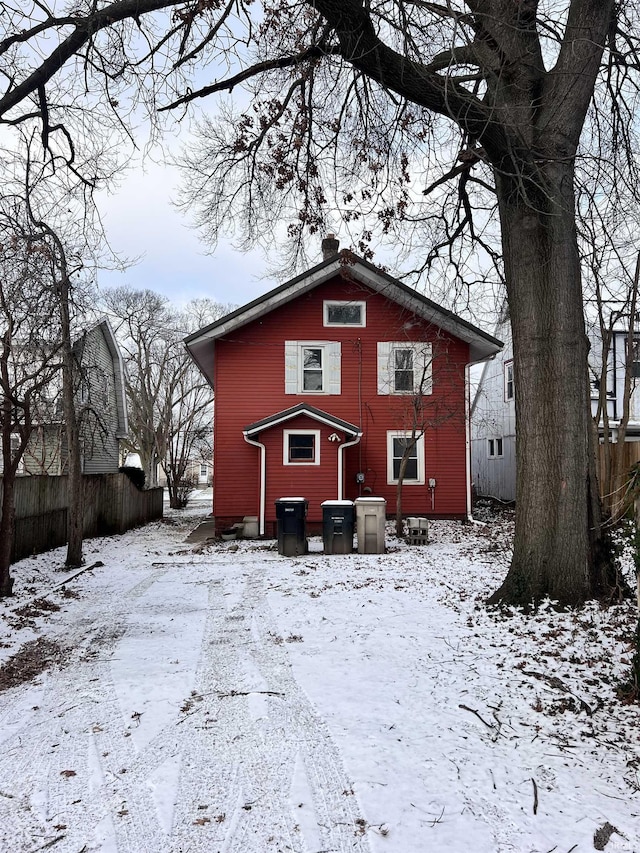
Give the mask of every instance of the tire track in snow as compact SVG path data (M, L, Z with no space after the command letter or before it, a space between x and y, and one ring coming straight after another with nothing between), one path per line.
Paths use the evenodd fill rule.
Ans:
M0 795L0 843L6 849L30 851L59 836L57 852L109 849L124 853L286 853L315 853L318 849L335 853L367 853L369 846L357 821L361 817L340 757L327 729L294 679L285 646L279 641L264 589L264 567L245 576L209 581L209 604L196 676L192 710L174 719L139 749L129 733L110 664L140 599L174 567L166 565L116 597L110 590L70 605L60 631L73 654L64 669L44 674L42 688L31 688L39 703L5 740L0 789L10 796ZM175 770L174 801L162 804L154 795L154 780ZM197 580L211 573L204 562L193 572ZM50 720L55 715L59 719L54 740ZM297 803L303 789L311 802Z
M8 791L20 792L0 801L1 841L6 842L6 849L32 850L38 837L47 840L60 836L64 839L56 849L94 849L93 829L106 814L124 811L118 789L118 773L136 760L132 740L125 737L124 723L110 671L110 659L117 644L126 630L126 617L135 603L168 569L153 571L128 591L113 600L97 621L93 615L98 607L95 598L86 599L68 608L74 623L67 624L63 637L65 646L71 650L71 658L63 668L44 673L39 705L3 745L4 754L13 756L10 767L2 766L2 783ZM115 827L121 826L126 839L132 824L139 826L133 833L136 845L146 837L152 845L158 834L156 824L148 818L154 814L151 802L143 797L143 802L130 804ZM15 822L23 826L26 818L29 823L32 842L22 842L20 848L6 830ZM100 774L104 784L96 786L96 754L108 759ZM58 717L54 738L51 729L51 716ZM17 812L13 800L17 797L25 806ZM105 733L99 745L94 745L98 730ZM142 849L125 841L125 849Z
M224 853L263 853L267 851L306 851L319 850L364 853L370 848L362 832L357 804L337 750L326 727L295 680L284 645L278 637L264 589L264 569L257 569L248 576L240 598L230 610L226 610L219 585L211 585L210 616L203 643L203 652L196 681L198 695L203 696L201 718L213 720L205 730L211 744L206 752L214 760L206 780L191 778L195 766L183 767L173 850L191 849ZM189 798L194 789L202 791L203 804L210 804L205 791L224 787L215 781L218 768L234 768L234 783L209 811L215 818L203 828L202 845L194 846L189 824L193 819L193 804ZM302 762L312 801L301 805L292 801L292 790ZM313 810L303 823L315 825L317 831L304 834L296 809ZM202 774L202 765L195 765L196 775Z

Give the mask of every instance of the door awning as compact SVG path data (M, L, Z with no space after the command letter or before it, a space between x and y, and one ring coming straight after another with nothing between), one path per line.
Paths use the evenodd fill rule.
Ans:
M243 430L245 437L254 437L263 431L288 421L299 416L304 415L337 431L343 432L350 436L357 437L362 436L362 428L306 403L302 402L294 406L278 412L246 426Z

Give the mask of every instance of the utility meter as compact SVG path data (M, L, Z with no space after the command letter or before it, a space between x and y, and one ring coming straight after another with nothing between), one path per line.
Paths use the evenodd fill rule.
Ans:
M365 482L365 474L362 472L358 472L356 475L356 483L361 484Z

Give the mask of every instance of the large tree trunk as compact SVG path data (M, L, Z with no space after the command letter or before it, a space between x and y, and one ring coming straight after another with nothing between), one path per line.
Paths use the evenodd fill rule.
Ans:
M1 448L3 464L2 487L2 502L0 510L0 597L12 596L13 582L10 572L10 568L14 542L15 494L15 486L16 468L11 457L11 435L12 429L11 402L5 391L2 401L2 421ZM10 349L10 344L7 340L0 368L2 375L3 385L5 389L9 386L8 356Z
M12 596L13 582L10 570L14 539L14 531L15 503L14 499L15 487L15 472L7 470L2 477L2 510L0 518L0 597Z
M62 342L62 393L68 456L68 501L66 565L72 567L82 566L83 560L84 510L80 440L80 433L75 403L75 386L78 367L75 362L71 339L70 304L69 283L64 255L61 247L60 251L63 275L59 290Z
M68 509L67 532L68 539L65 565L72 567L80 566L84 563L83 554L84 518L83 483L80 447L80 437L72 390L71 391L71 400L64 403L65 420L68 454Z
M497 179L503 238L504 260L514 347L515 395L517 427L516 529L513 560L505 581L490 600L529 605L548 595L563 605L577 604L603 589L599 504L590 453L590 410L587 369L588 343L584 326L580 272L575 224L572 163L555 163L540 170L540 192L537 199L525 199L517 182L499 175Z

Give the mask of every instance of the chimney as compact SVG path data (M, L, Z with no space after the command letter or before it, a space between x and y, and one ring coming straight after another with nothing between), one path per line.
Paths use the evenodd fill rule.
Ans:
M328 233L326 237L322 241L321 247L322 247L323 260L325 261L337 255L339 250L339 242L333 233Z

